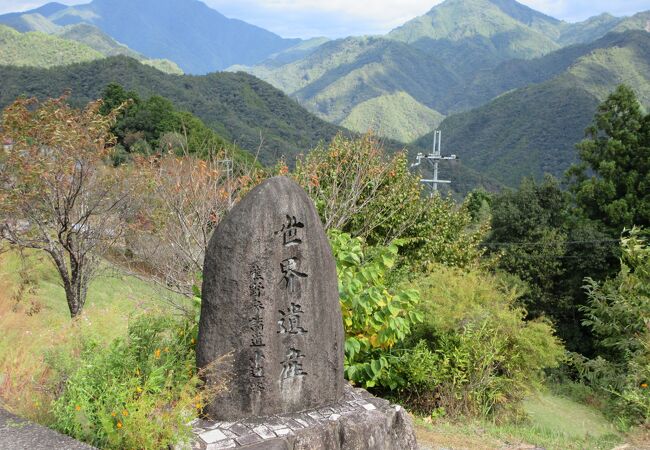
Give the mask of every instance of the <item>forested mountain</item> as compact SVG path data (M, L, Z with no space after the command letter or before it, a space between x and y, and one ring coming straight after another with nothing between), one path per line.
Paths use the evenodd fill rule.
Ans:
M11 14L0 16L0 22L24 30L50 31L47 27L84 23L96 26L116 40L149 58L174 60L185 72L200 74L222 69L235 64L253 64L261 61L271 55L299 44L301 39L284 39L273 33L239 20L227 18L198 0L94 0L90 3L68 7L58 4L50 4L23 14Z
M584 130L591 122L598 104L608 96L618 84L625 83L632 87L645 108L650 108L650 34L642 31L629 31L624 33L610 35L601 40L602 47L595 46L588 52L583 52L588 47L577 47L566 51L579 51L571 64L564 64L565 70L548 81L520 88L499 97L480 108L447 117L441 125L447 151L461 155L464 164L510 186L516 186L524 175L539 178L546 172L560 177L577 156L574 145L584 137ZM432 138L430 134L417 140L412 147L412 151L428 149ZM563 67L557 61L551 67Z
M362 132L370 126L384 136L402 140L415 137L423 130L433 130L439 117L478 107L509 90L546 80L562 72L579 57L609 42L591 42L604 36L607 32L649 28L648 12L625 18L602 15L580 23L570 24L540 13L513 0L446 0L425 14L410 21L384 36L372 37L354 37L328 42L297 59L278 65L277 61L267 61L245 70L269 82L295 98L308 109L325 119ZM416 112L408 118L409 125L405 128L402 113L406 106ZM579 44L575 47L563 48L569 44Z
M62 26L55 34L62 38L82 43L96 50L106 56L113 56L122 55L134 58L143 63L149 65L167 73L174 74L183 74L182 69L174 62L167 59L150 59L139 53L134 51L127 46L118 42L95 26L82 23L74 25Z
M261 163L273 163L283 156L290 162L297 154L306 152L314 147L321 141L328 140L343 129L322 120L307 111L280 91L252 76L242 73L216 73L203 76L183 76L169 75L141 64L133 59L120 56L107 58L86 63L48 69L21 68L10 66L0 66L0 78L2 85L0 92L0 106L4 107L21 95L44 97L60 96L66 89L71 89L71 102L81 104L101 97L102 90L111 82L116 82L128 90L133 90L143 98L156 94L172 100L177 107L191 112L200 118L221 136L253 154L258 152Z
M145 64L149 65L167 73L182 74L182 70L174 63L168 60L150 60L125 46L120 44L97 28L89 25L80 24L66 27L59 27L50 34L37 31L21 33L5 25L0 25L0 64L7 65L35 67L46 68L90 61L114 55L124 55L132 57Z

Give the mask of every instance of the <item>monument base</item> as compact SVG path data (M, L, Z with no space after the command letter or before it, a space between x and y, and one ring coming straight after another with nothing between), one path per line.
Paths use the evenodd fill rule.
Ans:
M392 405L387 401L373 396L364 390L346 386L343 399L338 403L330 406L298 413L240 420L236 422L214 422L198 419L192 423L195 438L191 445L192 450L212 450L233 448L251 450L364 450L368 449L385 450L417 450L417 445L411 419L407 412L400 406Z

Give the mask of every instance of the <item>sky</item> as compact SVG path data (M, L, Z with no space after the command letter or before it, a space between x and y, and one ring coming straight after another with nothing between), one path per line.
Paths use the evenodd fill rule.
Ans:
M228 17L240 19L267 29L285 37L306 37L325 36L331 38L368 34L383 34L417 16L425 13L443 0L201 0ZM631 15L639 11L650 10L650 0L518 0L523 4L559 19L574 22L605 12L618 16ZM48 0L0 0L0 14L10 12L27 10L45 4ZM90 0L57 0L62 3L69 4L86 3Z

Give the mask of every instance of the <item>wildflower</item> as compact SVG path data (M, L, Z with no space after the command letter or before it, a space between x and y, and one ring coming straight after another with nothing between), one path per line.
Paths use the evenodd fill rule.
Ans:
M142 392L142 388L138 386L137 388L136 386L136 390L138 393Z
M111 415L112 417L116 417L117 413L116 412L112 412Z
M197 403L195 404L196 408L197 409L201 409L202 406L201 403Z
M80 405L76 405L76 408L75 406L76 411L80 411L81 410L81 406Z
M167 353L169 352L169 347L167 347L163 350Z
M118 421L117 424L117 428L120 429L121 429L123 425L121 421Z
M127 410L123 410L122 413L123 416L125 417L129 415L128 411Z
M641 388L648 388L648 384L646 383L642 383L641 386Z
M192 345L193 344L195 344L195 340L193 337L191 340Z
M156 349L154 353L154 355L156 359L160 358L160 355L161 353L160 349Z

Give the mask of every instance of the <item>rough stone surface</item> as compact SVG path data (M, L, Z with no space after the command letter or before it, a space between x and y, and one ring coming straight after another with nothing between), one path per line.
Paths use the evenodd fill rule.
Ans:
M304 191L289 178L277 177L266 181L251 191L228 215L219 225L210 241L204 264L203 294L196 362L201 369L223 355L232 354L229 389L204 410L212 419L232 421L248 417L259 417L300 411L338 402L343 394L343 346L344 334L338 296L338 288L335 262L327 239L314 206Z
M50 450L55 449L78 450L91 450L95 448L42 426L33 423L20 418L0 408L0 450Z
M411 418L405 410L382 399L371 396L368 392L346 385L344 396L340 401L325 408L253 419L244 419L237 422L211 422L203 420L195 422L195 438L191 447L195 450L205 450L228 444L232 448L250 450L414 450L418 448ZM218 441L206 442L201 438L205 429L220 431L225 435L227 431L238 435ZM248 443L251 435L259 437ZM232 447L233 438L236 445Z

